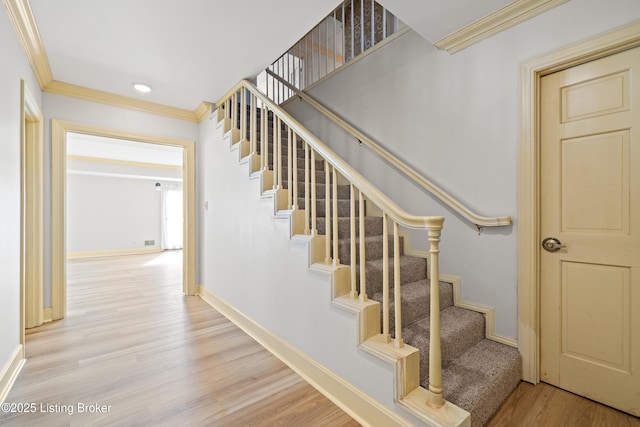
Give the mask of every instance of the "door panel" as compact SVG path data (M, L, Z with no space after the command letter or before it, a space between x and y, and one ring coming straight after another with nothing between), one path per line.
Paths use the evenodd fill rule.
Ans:
M640 104L640 47L546 76L541 79L541 108L540 115L541 137L541 239L554 236L565 246L554 253L541 249L541 378L546 382L636 415L640 415L640 109L633 104Z

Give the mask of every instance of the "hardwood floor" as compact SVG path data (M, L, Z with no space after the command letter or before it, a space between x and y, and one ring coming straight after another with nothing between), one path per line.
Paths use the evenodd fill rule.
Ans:
M532 427L640 427L640 418L627 414L544 383L540 383L535 386L529 383L521 382L492 418L488 422L485 427L523 426Z
M181 290L181 252L171 251L159 254L73 260L68 263L68 318L27 331L27 362L6 400L24 413L0 413L0 425L44 425L48 426L77 425L124 425L307 426L359 426L356 422L233 324L198 297L183 297ZM21 408L17 407L25 402L34 405Z
M0 413L0 425L18 426L151 425L278 426L358 426L356 422L224 317L199 298L183 296L181 290L181 253L171 251L159 254L74 260L68 263L68 315L66 319L27 331L27 362L6 401L10 404L35 404L21 409L34 409L31 413ZM616 426L640 427L639 419L548 385L521 383L485 426L569 427Z

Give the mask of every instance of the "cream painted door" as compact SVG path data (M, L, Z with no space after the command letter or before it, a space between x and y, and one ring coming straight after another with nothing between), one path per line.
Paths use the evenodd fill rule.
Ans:
M541 240L550 237L558 239L547 243L549 247L541 250L541 380L635 415L640 415L640 48L636 48L543 77L541 85Z

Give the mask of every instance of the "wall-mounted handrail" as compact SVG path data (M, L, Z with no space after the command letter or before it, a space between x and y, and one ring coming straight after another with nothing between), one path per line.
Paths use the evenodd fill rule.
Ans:
M434 196L477 227L479 230L483 227L490 227L507 226L512 224L512 220L510 216L487 217L475 213L452 196L409 166L350 124L334 113L328 108L306 93L297 89L279 76L267 70L268 74L295 92L296 96L303 100L320 112L358 140L367 146L378 155L406 176L421 186Z
M431 283L439 284L439 244L444 221L443 216L421 216L410 214L397 205L368 181L289 114L246 80L242 80L222 97L216 105L219 119L224 119L226 128L237 142L246 141L247 135L257 139L256 132L260 129L260 149L259 158L253 147L249 150L260 162L259 170L263 173L263 182L272 182L277 201L280 190L286 193L288 207L293 206L291 198L298 198L295 181L293 192L288 181L286 190L282 185L283 164L282 155L282 143L286 140L288 153L296 152L300 141L304 150L304 189L305 232L312 236L316 234L316 214L320 204L316 196L316 162L322 162L325 174L325 236L326 241L324 263L331 265L339 264L336 241L338 237L337 195L338 174L350 184L350 242L351 286L348 295L363 302L367 300L366 285L365 217L364 201L371 202L382 212L385 231L387 233L386 221L392 220L394 240L394 286L396 323L393 346L403 347L400 296L400 270L399 225L426 231L429 244L429 267ZM430 286L431 299L430 332L430 348L428 405L434 408L441 408L445 402L443 398L439 319L440 311L432 299L438 299L439 286ZM387 289L383 298L384 319L387 323L382 332L387 342L392 342L389 333L389 293ZM246 114L256 114L257 103L261 103L260 124L252 117L247 120ZM361 268L359 277L360 295L357 295L355 268L358 264ZM356 261L356 225L360 238L359 257ZM272 142L273 162L269 162L267 152L270 140ZM288 174L294 168L287 153ZM333 197L333 217L331 220L330 197ZM238 129L242 126L256 126L256 129ZM387 264L384 276L388 276L389 268ZM358 203L358 222L356 216L356 203ZM388 246L388 239L384 238L382 243ZM257 141L248 141L254 148ZM283 138L282 130L286 130L287 137ZM385 288L390 285L385 279ZM329 246L333 239L334 247ZM253 164L253 157L248 164ZM333 220L333 228L329 227ZM355 202L356 191L358 198ZM388 248L383 251L389 253Z

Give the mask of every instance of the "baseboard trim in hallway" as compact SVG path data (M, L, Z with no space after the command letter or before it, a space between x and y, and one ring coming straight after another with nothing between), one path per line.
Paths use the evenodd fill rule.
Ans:
M411 426L412 424L350 384L308 356L276 336L234 308L203 286L199 286L198 295L206 302L221 313L264 347L354 419L364 425Z
M7 397L25 362L23 345L19 345L14 351L12 355L0 373L0 404L4 403Z

